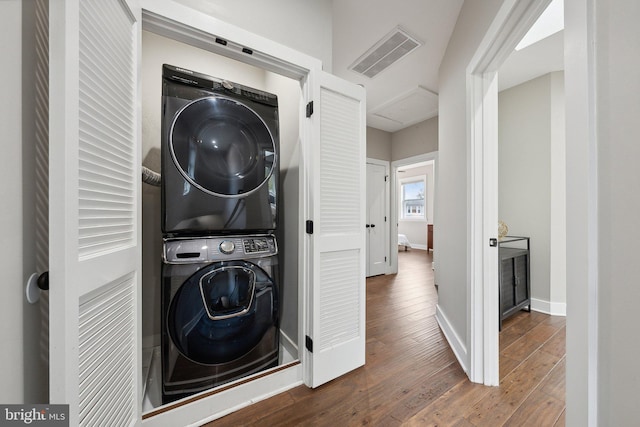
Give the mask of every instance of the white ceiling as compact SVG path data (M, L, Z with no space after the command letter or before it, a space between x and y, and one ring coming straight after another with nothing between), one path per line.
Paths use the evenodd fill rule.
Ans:
M438 74L440 65L464 0L324 0L332 2L332 43L331 66L333 74L365 87L367 92L367 125L388 132L394 132L438 115ZM499 71L499 89L503 90L552 71L563 70L563 35L562 31L513 54ZM398 27L423 44L371 79L349 69L352 64L384 37ZM225 9L223 1L197 0L177 0L213 16L224 16L233 11ZM286 29L284 38L289 38L290 29ZM299 0L285 0L297 5Z
M388 132L393 132L438 115L438 70L464 0L404 0L393 2L386 0L333 0L333 73L347 80L364 86L367 91L367 125ZM503 90L547 73L563 69L563 35L561 31L510 56L499 72L499 89ZM348 69L351 64L398 25L424 44L371 79Z
M498 85L500 91L504 90L553 71L559 71L564 69L564 31L560 31L521 50L512 53L501 67L498 74Z
M464 0L333 0L333 74L355 83L363 85L367 91L367 125L390 132L396 131L437 115L438 101L438 69ZM348 69L351 64L398 25L424 44L371 79Z

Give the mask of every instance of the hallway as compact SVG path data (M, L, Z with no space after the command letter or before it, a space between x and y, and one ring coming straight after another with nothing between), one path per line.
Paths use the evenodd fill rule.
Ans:
M565 318L522 312L504 322L500 338L501 387L487 387L469 382L448 345L435 320L437 298L432 269L432 254L416 249L399 253L399 274L373 277L367 280L367 365L314 390L300 386L231 414L206 426L297 426L334 426L357 425L392 426L406 425L471 426L560 426L564 425L564 332Z

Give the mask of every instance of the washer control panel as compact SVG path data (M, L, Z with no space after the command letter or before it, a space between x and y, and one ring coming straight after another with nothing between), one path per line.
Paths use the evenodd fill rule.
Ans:
M251 238L243 239L244 250L245 254L270 253L273 248L273 242L270 242L267 237L263 237L259 238Z
M233 241L229 240L223 240L219 245L219 249L221 253L226 254L232 254L235 250L235 244Z
M174 264L184 264L199 263L215 261L260 258L278 254L277 244L274 235L255 235L251 236L229 236L194 238L182 238L164 239L164 262Z

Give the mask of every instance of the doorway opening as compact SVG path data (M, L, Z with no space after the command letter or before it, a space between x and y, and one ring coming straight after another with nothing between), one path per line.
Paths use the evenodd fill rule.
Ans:
M514 50L498 70L498 217L504 232L498 231L499 276L498 280L499 294L499 375L504 380L515 368L515 363L531 356L539 338L565 336L566 314L566 178L564 76L564 46L563 17L560 13L554 18L559 20L556 32L524 48ZM540 313L553 316L546 320L550 325L538 327L536 331L526 331L518 326L543 318ZM531 34L552 8L562 7L562 1L554 0L527 34ZM527 65L531 60L540 67L534 70ZM556 368L564 374L564 366L562 361ZM536 335L544 329L545 335ZM535 313L521 313L525 310Z
M433 234L434 224L434 202L437 189L437 167L438 151L432 152L391 162L391 190L390 265L390 273L398 273L398 247L409 246L433 252L433 260L434 266L436 257L433 242L434 233L431 239L431 248L429 248L429 224ZM406 196L403 200L403 184L405 184ZM417 195L421 191L423 195Z
M498 353L499 293L497 284L499 280L498 242L498 141L499 130L498 121L498 69L549 4L551 0L529 0L512 4L504 5L475 54L467 70L468 88L467 97L472 114L469 121L470 148L470 217L469 221L470 237L469 255L470 265L469 293L470 311L468 327L470 337L470 380L488 385L499 385Z
M175 9L166 14L158 14L148 9L142 9L143 36L142 45L144 49L141 74L149 78L148 85L143 84L143 104L145 98L159 100L158 94L145 94L145 87L157 91L160 85L158 61L178 61L177 65L188 67L249 85L281 96L280 111L287 118L280 128L281 145L280 158L281 189L290 194L286 203L292 210L280 212L279 226L286 222L290 233L277 235L280 255L281 277L284 272L291 281L282 294L282 300L289 299L286 315L283 308L280 318L280 331L288 331L280 336L281 350L280 365L262 374L258 373L232 384L203 392L192 398L172 404L158 405L157 395L147 401L147 395L143 396L143 419L153 419L153 423L166 424L165 417L200 420L226 410L233 401L235 406L253 394L265 393L270 387L269 377L284 380L283 384L296 383L302 376L301 362L304 357L297 344L301 341L305 308L302 263L297 246L303 243L299 237L301 211L307 208L300 202L299 192L305 192L307 183L303 182L304 168L301 152L309 130L302 118L301 105L307 94L309 76L318 65L315 59L294 55L289 57L289 62L279 56L254 50L248 55L230 40L242 40L245 36L242 31L222 26L219 30L225 33L229 43L222 44L216 43L216 37L205 30L190 26L186 23L201 25L196 21L183 18L186 22L179 22L167 16L175 16ZM146 224L152 229L143 234L143 244L153 249L143 254L143 262L151 274L158 272L159 259L149 260L144 257L154 257L159 245L159 225L156 220ZM156 326L158 313L151 314L143 309L143 348L157 349L159 339ZM153 129L146 129L147 136L143 131L144 163L154 167L154 146ZM158 193L143 194L147 199L147 207L158 207ZM144 286L152 302L159 298L159 288L153 292L150 286ZM183 405L197 399L208 399L207 406ZM157 107L143 107L143 114L160 114ZM224 391L227 401L209 399L219 391ZM158 276L142 282L160 283ZM144 65L150 61L153 71L146 70ZM145 121L157 122L157 118L145 117ZM267 51L272 51L268 43L263 46ZM153 367L146 367L147 372L152 372ZM162 12L162 5L154 5ZM145 238L145 233L156 237Z
M278 366L284 366L299 360L298 349L298 283L299 175L299 163L300 141L299 137L300 85L298 81L252 65L160 35L143 28L142 35L142 110L144 121L142 136L142 164L153 170L160 171L161 111L161 75L163 64L169 64L228 80L277 95L279 118L279 138L278 165L280 177L278 204L278 225L275 233L278 255L274 264L278 270L276 274L279 293L279 322L278 335L279 349ZM161 277L163 237L160 225L160 187L144 185L142 189L142 256L143 260L142 291L142 322L143 396L142 409L145 414L152 412L163 405L161 363L162 357L161 335L163 327L161 320L161 285L165 279Z

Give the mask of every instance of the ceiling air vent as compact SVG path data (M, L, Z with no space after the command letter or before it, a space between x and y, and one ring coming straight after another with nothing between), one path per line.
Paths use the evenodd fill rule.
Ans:
M354 71L367 77L372 78L385 69L423 44L400 27L396 27L392 32L388 34L353 63L349 68Z

